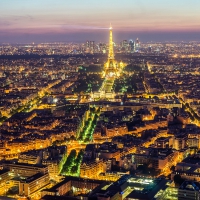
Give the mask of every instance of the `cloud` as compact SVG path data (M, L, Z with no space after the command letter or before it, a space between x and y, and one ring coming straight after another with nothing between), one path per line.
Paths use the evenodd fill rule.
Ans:
M75 25L68 24L65 24L61 25L61 28L67 29L71 29L86 30L104 30L109 29L109 27L105 27L91 26L87 25L89 26L85 25L77 25L79 24Z
M12 25L12 23L6 20L4 21L5 20L0 20L0 27L2 27L7 26L5 27Z

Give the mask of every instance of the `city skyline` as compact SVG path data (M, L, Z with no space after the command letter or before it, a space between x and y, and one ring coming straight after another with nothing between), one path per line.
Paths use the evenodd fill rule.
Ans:
M131 10L131 1L126 0L122 3L112 0L107 3L103 0L97 9L97 3L89 0L82 3L76 0L70 4L67 0L59 0L54 3L50 0L44 0L39 4L38 0L29 4L29 0L17 1L16 7L8 0L0 10L2 17L0 28L0 40L4 41L0 46L0 197L19 200L75 200L86 199L90 200L105 199L127 200L132 199L145 200L171 200L200 199L200 166L199 162L200 142L200 47L198 24L198 17L195 13L192 4L186 8L187 2L182 0L182 12L178 12L179 4L169 0L170 4L158 4L158 0L151 0L152 4L131 0L138 5L138 10ZM175 40L166 42L144 42L152 40ZM169 5L173 6L169 16ZM133 15L138 17L135 21ZM186 20L190 18L191 22Z
M199 23L200 15L198 11L200 4L197 0L193 0L189 3L187 0L181 1L169 1L163 0L162 3L157 0L153 0L150 2L134 0L117 1L109 1L109 3L105 0L100 3L95 1L88 0L87 2L82 2L77 0L73 1L49 1L31 1L17 0L14 5L11 1L4 1L0 9L1 14L0 25L0 42L22 43L23 42L83 42L87 39L106 42L108 39L105 35L111 21L115 32L114 41L118 42L124 39L135 39L138 37L145 41L178 41L185 40L189 41L194 40L200 40L199 33Z

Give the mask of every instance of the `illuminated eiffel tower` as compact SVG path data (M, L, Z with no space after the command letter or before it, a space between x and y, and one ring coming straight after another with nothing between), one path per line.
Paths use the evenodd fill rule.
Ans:
M101 87L98 92L95 92L91 94L91 99L100 99L113 100L116 94L115 93L113 90L113 86L116 78L119 77L125 64L121 62L117 62L115 59L114 53L113 42L112 28L110 25L109 38L109 46L108 59L104 66L104 69L102 73L102 78L103 76L104 80Z
M111 25L110 27L110 31L109 40L109 49L108 60L114 60L114 56L113 43L112 29Z
M120 73L123 66L123 63L118 63L115 59L114 54L113 41L112 26L110 26L109 31L110 29L109 34L109 46L108 59L104 66L103 77L109 78L113 79L111 78L115 78L121 75L120 74Z

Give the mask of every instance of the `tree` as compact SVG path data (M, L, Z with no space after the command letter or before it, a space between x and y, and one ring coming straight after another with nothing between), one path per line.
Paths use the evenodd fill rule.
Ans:
M175 169L175 166L173 166L169 169L172 171L176 170Z
M70 174L71 173L72 174L76 174L78 170L78 166L77 165L73 165L75 166L72 166Z
M71 141L75 140L75 136L73 134L70 138L70 140L73 140Z
M93 114L95 111L95 107L90 107L90 110Z
M83 158L84 152L83 150L80 150L78 154L76 159L76 163L81 163Z
M179 186L184 182L184 178L183 180L182 177L178 174L177 173L174 177L174 180L175 184L179 185Z
M66 160L66 161L63 166L62 171L62 173L67 174L65 173L69 173L71 168L72 168L74 161L76 157L76 150L71 150L70 154L69 155Z
M98 107L97 112L98 113L100 113L100 107Z

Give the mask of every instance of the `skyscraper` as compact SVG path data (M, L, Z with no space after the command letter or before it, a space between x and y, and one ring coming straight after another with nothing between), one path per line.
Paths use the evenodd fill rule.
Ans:
M128 48L128 41L127 40L123 40L121 44L122 48L123 51L127 52Z
M131 53L135 52L135 42L133 40L129 40L129 50Z
M95 42L93 41L87 41L86 44L86 52L89 53L94 53L95 47Z
M136 42L136 47L139 47L140 45L139 39L137 37Z

